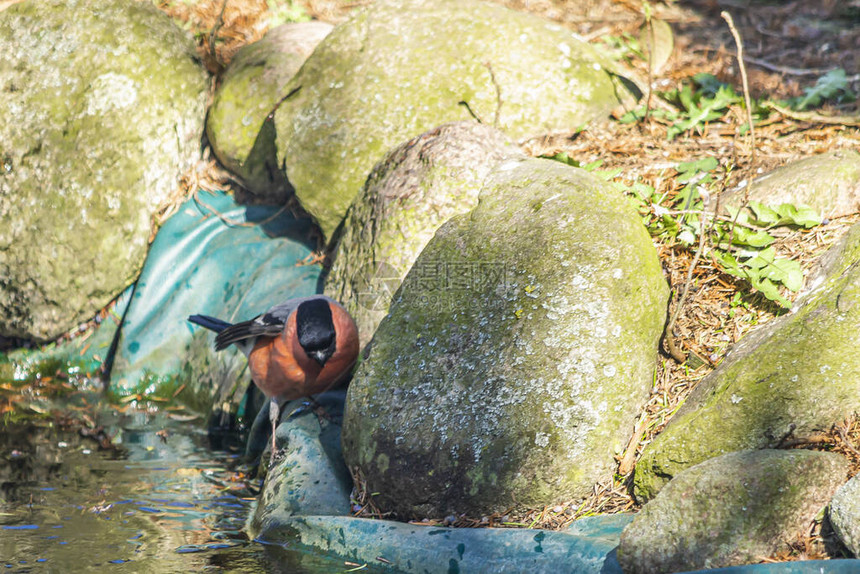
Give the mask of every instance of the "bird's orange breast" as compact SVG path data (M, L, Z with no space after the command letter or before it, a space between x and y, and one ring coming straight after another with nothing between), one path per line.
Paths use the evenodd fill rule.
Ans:
M336 337L336 350L323 367L307 355L299 343L296 331L296 316L293 312L288 319L283 332L277 337L259 338L249 356L249 365L254 382L267 397L275 397L281 400L292 400L324 392L348 375L356 361L359 350L359 344L357 328L353 320L343 308L335 304L330 304Z

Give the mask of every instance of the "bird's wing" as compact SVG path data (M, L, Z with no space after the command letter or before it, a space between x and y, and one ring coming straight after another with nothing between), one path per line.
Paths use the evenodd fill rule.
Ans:
M291 313L303 302L312 299L319 298L330 300L327 296L316 295L308 297L292 299L272 307L263 314L249 320L237 323L221 331L216 337L216 350L221 350L235 343L258 336L278 336L283 330Z

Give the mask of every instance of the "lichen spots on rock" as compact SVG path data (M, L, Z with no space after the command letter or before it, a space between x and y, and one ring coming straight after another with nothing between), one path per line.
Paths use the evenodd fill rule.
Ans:
M366 473L369 486L380 493L380 503L406 515L432 510L437 516L452 511L492 512L514 498L521 503L538 505L588 492L595 478L610 470L612 446L625 440L617 434L629 432L637 404L616 410L610 405L643 402L650 384L650 373L638 366L651 360L660 331L666 289L649 237L625 203L616 201L604 184L577 169L538 160L507 163L490 174L477 207L468 215L453 218L438 230L402 284L389 313L378 328L369 357L360 367L351 386L344 430L345 455L350 463L350 449L372 444L389 455L392 463L387 473ZM598 237L580 214L585 197L601 207L601 216L611 217L604 241L590 252L582 246ZM638 303L613 288L619 281L611 276L621 263L639 266L628 273L648 299ZM636 256L625 260L605 257L609 243L625 243ZM422 281L430 268L454 281L431 291ZM423 460L436 471L432 476L410 472L399 460ZM645 306L651 313L636 310L642 329L620 330L633 306ZM412 484L423 493L419 501L401 485ZM535 199L544 205L536 215L533 209ZM623 352L614 350L623 335Z

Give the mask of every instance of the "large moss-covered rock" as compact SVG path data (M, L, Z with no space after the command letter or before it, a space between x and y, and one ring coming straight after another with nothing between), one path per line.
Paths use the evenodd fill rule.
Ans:
M198 154L207 84L206 75L194 60L194 47L190 38L150 3L113 0L29 0L0 12L0 163L0 335L44 340L56 337L106 305L134 280L145 257L152 213L177 185L177 178Z
M797 450L787 451L763 450L732 453L706 461L680 473L638 514L622 534L617 556L625 574L648 574L656 572L682 572L756 562L786 547L806 531L810 522L827 503L844 480L849 467L847 459L832 453Z
M285 23L269 31L263 39L238 51L224 74L208 116L206 130L213 150L221 162L240 177L243 183L258 201L273 204L283 204L292 190L276 160L274 124L270 116L285 95L287 85L319 42L331 31L332 25L322 22Z
M473 121L463 121L440 126L396 147L376 166L348 212L337 247L334 263L326 280L326 294L342 302L358 324L363 346L370 340L378 324L388 311L390 300L418 256L440 225L456 214L465 213L477 205L479 192L486 176L503 160L523 156L522 152L510 145L497 129Z
M388 316L382 321L349 389L343 435L346 463L360 470L380 507L404 517L438 516L464 512L481 515L519 504L536 507L588 494L595 481L612 473L613 454L623 448L649 389L657 344L665 316L667 289L650 237L622 195L587 172L555 162L536 159L503 163L488 177L476 208L445 223L423 251L396 294Z
M331 237L368 174L387 150L429 129L449 121L479 117L486 123L496 125L513 139L560 130L568 132L607 115L626 91L614 83L608 61L570 32L540 18L476 0L383 0L370 6L333 31L314 52L289 86L302 88L281 104L276 115L278 157L304 208L317 219L326 237Z
M852 150L838 150L791 162L756 179L749 193L749 200L773 206L785 203L799 205L803 204L811 206L825 217L840 217L860 212L860 154ZM722 198L724 205L738 205L746 191L740 187Z
M824 257L823 272L813 273L811 283L814 288L795 304L795 309L742 339L715 371L702 380L663 432L648 446L637 464L634 483L637 498L648 499L654 496L666 482L686 468L713 457L733 451L777 447L788 439L795 440L822 431L860 410L860 355L857 351L857 334L860 328L860 227L856 226Z

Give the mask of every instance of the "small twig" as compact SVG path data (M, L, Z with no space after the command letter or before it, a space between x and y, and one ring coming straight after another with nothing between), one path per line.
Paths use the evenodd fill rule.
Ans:
M747 119L749 128L751 149L750 164L750 171L753 169L756 158L756 144L754 126L751 111L751 101L747 76L744 61L742 40L735 26L731 16L728 12L723 11L720 16L726 21L735 40L737 47L737 59L741 75ZM752 182L750 179L750 185L746 186L745 200L748 200L749 192Z
M485 123L480 116L477 115L472 109L468 102L463 100L457 104L464 106L468 112L478 123L483 124Z
M626 450L619 464L618 471L618 475L626 476L632 470L635 463L636 452L638 445L648 426L643 417L638 423L629 442Z
M286 204L270 216L263 220L254 222L233 220L222 213L215 208L199 198L198 192L195 191L191 198L199 205L206 208L209 212L215 215L227 225L233 227L254 227L264 225L272 221L281 215L290 205Z
M850 116L829 116L820 114L813 112L803 112L789 109L769 100L765 105L770 108L785 116L795 120L830 125L840 125L856 127L860 125L860 115Z
M710 217L714 220L718 220L722 221L731 222L735 225L757 231L766 231L780 225L773 225L764 227L756 226L751 224L735 221L733 218L721 215L715 215L710 212L702 210L666 210L660 212L670 215L698 215L703 216L706 218Z
M729 243L731 243L733 238L734 227L741 212L745 208L749 202L749 198L753 183L753 175L756 161L756 144L754 128L751 112L751 101L747 76L744 62L743 51L743 43L731 16L728 12L724 11L720 15L727 23L737 45L737 59L741 75L743 88L744 98L749 129L751 151L748 169L748 183L744 189L744 198L742 203L735 216L735 219L729 232Z
M218 62L215 46L215 38L218 32L224 23L224 14L229 0L223 0L220 12L215 24L210 32L208 42L209 40L209 46L210 56L214 62Z
M744 56L744 61L755 65L770 71L777 72L785 75L802 76L807 76L812 75L819 76L833 70L832 69L816 68L799 68L784 66L773 64L767 61L749 56Z
M664 339L667 350L672 357L682 365L686 360L687 356L676 344L673 332L675 323L684 305L690 289L693 279L693 272L704 250L706 236L705 229L705 225L706 217L700 217L699 242L696 252L688 269L687 275L683 290L672 315L666 326ZM709 198L706 194L699 194L702 196L703 208L704 213L707 209Z
M650 114L653 88L653 55L655 47L655 38L653 25L651 20L650 7L645 4L646 22L649 43L648 50L648 61L647 90L645 113L642 121L647 122Z
M860 458L860 452L853 445L851 441L847 435L845 428L841 425L836 425L836 428L842 440L847 448L853 453Z

